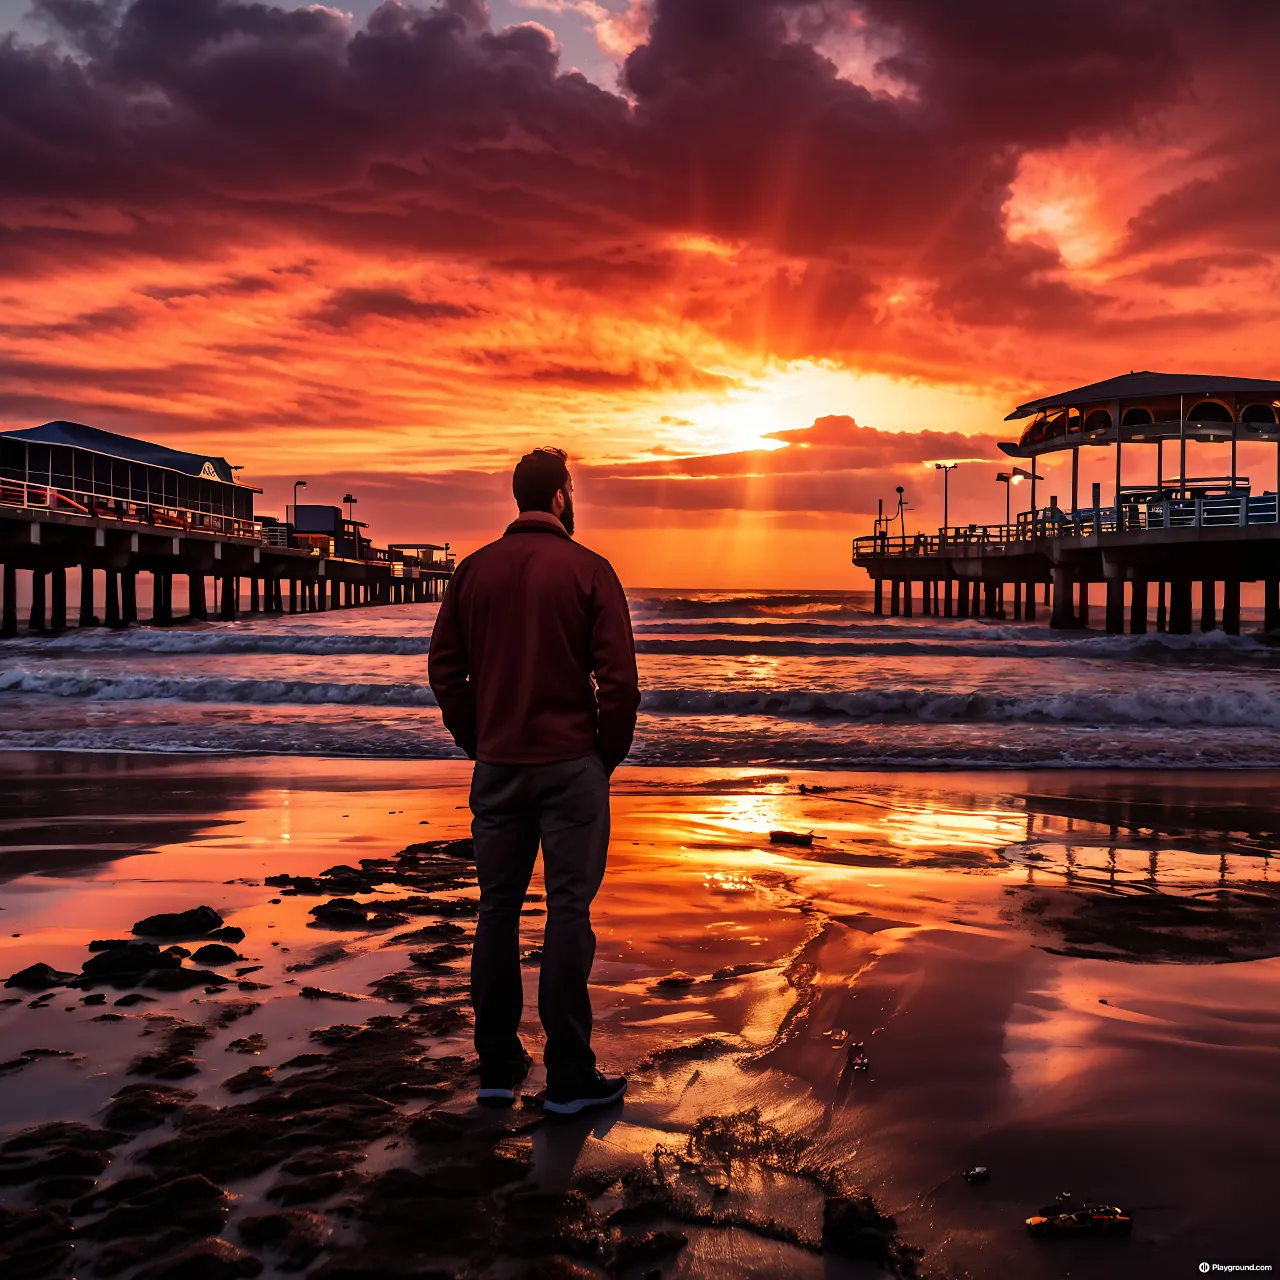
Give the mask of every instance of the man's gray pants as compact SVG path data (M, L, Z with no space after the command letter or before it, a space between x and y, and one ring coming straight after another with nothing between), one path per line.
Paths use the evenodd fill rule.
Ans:
M610 832L609 781L602 761L594 754L580 760L518 767L476 763L470 793L475 851L481 899L472 959L471 992L475 1018L475 1046L483 1068L502 1071L504 1064L520 1061L518 1032L523 1006L519 935L520 915L540 842L542 849L547 911L539 983L539 1013L546 1036L544 1059L549 1080L574 1080L595 1070L595 1056L590 1046L592 1016L587 984L596 948L589 909L603 878Z

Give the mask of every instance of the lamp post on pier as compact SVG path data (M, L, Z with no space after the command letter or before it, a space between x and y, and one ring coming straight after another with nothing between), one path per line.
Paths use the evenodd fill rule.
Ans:
M934 470L943 472L944 478L944 507L942 527L944 538L949 524L949 474L957 467L957 463L946 464L940 462L934 464Z
M1006 491L1006 516L1005 522L1006 531L1011 522L1011 513L1010 486L1021 482L1022 476L1019 469L1015 469L1013 473L999 472L996 478L998 483L1003 483Z
M1037 508L1036 499L1036 481L1046 479L1037 474L1033 463L1032 471L1028 471L1018 467L1013 468L1013 482L1017 483L1023 479L1031 480L1031 502L1032 524L1034 532L1035 516Z
M298 480L293 483L293 523L296 523L296 509L297 505L298 489L302 487L307 487L307 480Z

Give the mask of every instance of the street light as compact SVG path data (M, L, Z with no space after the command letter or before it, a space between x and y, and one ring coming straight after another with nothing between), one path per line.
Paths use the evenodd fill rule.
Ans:
M948 464L940 463L934 463L934 469L944 473L944 510L943 529L944 535L949 523L949 473L957 467L957 463Z
M896 491L898 498L898 507L897 514L900 521L901 535L905 543L905 515L904 486L897 486Z
M353 522L353 516L352 507L358 500L352 494L348 493L343 496L342 502L348 504L348 516L349 522Z
M996 478L998 483L1004 483L1006 490L1006 517L1005 524L1006 528L1011 523L1010 508L1010 486L1021 482L1022 476L1015 468L1015 473L999 472Z
M1031 510L1034 523L1037 508L1036 499L1036 481L1046 479L1036 474L1034 468L1029 472L1021 468L1015 467L1012 473L1014 483L1018 483L1022 479L1027 479L1032 482L1031 493Z
M296 525L296 513L298 489L307 486L307 480L299 480L294 482L293 487L293 500L294 522Z

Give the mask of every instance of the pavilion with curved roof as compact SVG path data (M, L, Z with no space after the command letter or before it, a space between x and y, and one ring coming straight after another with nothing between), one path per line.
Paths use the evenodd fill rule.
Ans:
M1190 491L1234 493L1238 486L1236 445L1241 442L1280 442L1280 381L1220 375L1171 374L1143 370L1027 401L1008 414L1006 422L1031 418L1016 441L998 446L1010 457L1031 458L1068 449L1077 451L1073 459L1072 510L1078 509L1078 449L1090 446L1116 446L1116 503L1125 497L1122 474L1124 445L1154 443L1157 453L1157 491L1185 497ZM1231 466L1228 476L1194 478L1186 475L1186 441L1231 443ZM1176 475L1164 475L1164 444L1176 441L1180 449ZM1278 456L1278 484L1280 488L1280 460Z

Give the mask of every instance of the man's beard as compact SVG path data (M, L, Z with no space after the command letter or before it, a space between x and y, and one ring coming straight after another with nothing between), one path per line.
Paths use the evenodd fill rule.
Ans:
M569 535L573 535L575 530L575 521L574 514L573 499L571 495L566 495L564 509L559 518L565 530Z

